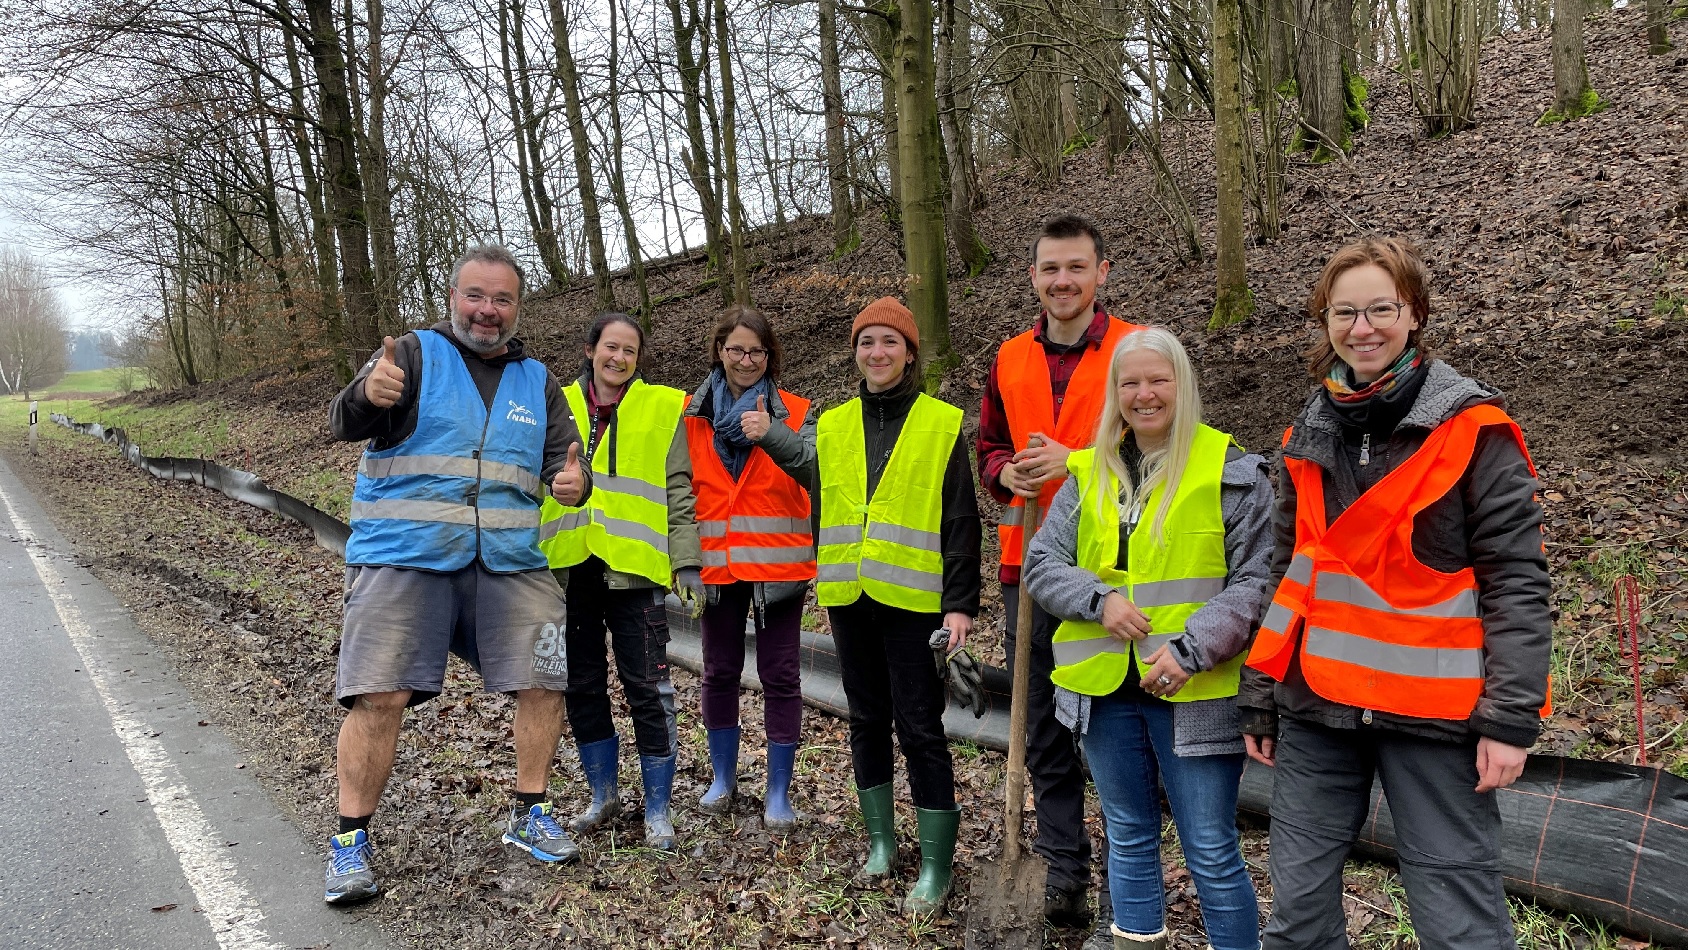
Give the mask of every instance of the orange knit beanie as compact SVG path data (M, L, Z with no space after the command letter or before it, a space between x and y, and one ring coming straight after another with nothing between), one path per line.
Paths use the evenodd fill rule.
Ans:
M899 332L911 347L919 347L919 334L911 311L894 297L886 296L871 302L857 315L852 325L851 340L853 345L863 329L873 325L887 326Z

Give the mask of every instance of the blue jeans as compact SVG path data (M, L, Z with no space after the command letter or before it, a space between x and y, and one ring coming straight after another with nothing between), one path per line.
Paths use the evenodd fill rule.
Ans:
M1160 848L1162 824L1158 786L1164 786L1190 873L1196 887L1208 940L1215 950L1258 950L1259 920L1256 894L1242 858L1236 822L1238 787L1245 759L1242 754L1181 757L1173 753L1173 704L1095 697L1083 744L1105 816L1108 845L1107 868L1115 925L1124 932L1147 935L1159 932L1165 925L1165 903Z

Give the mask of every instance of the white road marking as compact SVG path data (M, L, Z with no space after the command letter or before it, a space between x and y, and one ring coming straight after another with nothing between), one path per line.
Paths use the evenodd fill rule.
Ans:
M20 515L2 485L0 498L61 620L112 721L116 733L146 789L148 800L222 950L285 950L284 946L272 940L262 927L264 916L232 861L225 857L228 849L193 798L180 771L151 727L121 708L114 685L118 680L106 669L96 650L96 639L65 588L65 580L50 561L28 523Z

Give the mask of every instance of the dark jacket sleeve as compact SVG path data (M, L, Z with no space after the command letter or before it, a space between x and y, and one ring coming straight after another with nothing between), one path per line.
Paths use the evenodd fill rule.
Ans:
M1273 552L1260 606L1260 616L1264 616L1293 558L1297 499L1294 484L1288 475L1281 452L1273 464L1276 484L1271 521ZM1276 731L1277 704L1274 697L1275 681L1263 672L1245 666L1242 671L1237 702L1239 707L1242 732L1255 735L1274 735Z
M958 612L977 617L980 602L981 522L966 438L959 432L944 475L942 491L942 515L940 541L943 554L943 588L941 606L943 612Z
M1003 487L1000 480L1001 471L1013 457L1015 449L998 378L1000 351L989 369L981 406L979 431L976 446L980 482L987 492L999 503L1006 505L1013 500L1013 494Z
M1470 560L1479 591L1479 608L1484 628L1484 691L1470 718L1470 726L1480 734L1511 745L1529 748L1537 739L1551 661L1550 583L1542 540L1543 513L1536 494L1538 486L1521 449L1506 430L1492 427L1481 434L1462 484Z
M799 430L790 429L784 415L776 416L768 432L758 444L776 465L786 474L812 493L818 491L819 483L816 444L818 417L818 404L812 402Z
M397 403L386 410L376 406L364 396L364 382L382 355L380 350L376 351L358 372L351 383L332 401L329 411L329 426L332 437L340 441L375 440L375 449L385 449L404 441L415 429L417 418L417 398L422 382L421 343L413 331L400 337L395 344L395 363L405 374L404 389Z
M577 456L586 484L581 503L590 497L592 489L592 473L585 459L585 449L577 421L556 377L547 370L545 393L547 427L541 478L548 491L553 478L566 465L569 445L576 445Z

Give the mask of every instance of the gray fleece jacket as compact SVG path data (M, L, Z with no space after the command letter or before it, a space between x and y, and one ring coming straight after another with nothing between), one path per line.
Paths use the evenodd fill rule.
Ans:
M1246 733L1274 736L1279 715L1339 728L1379 727L1449 741L1473 741L1477 734L1525 748L1538 738L1551 657L1550 583L1542 543L1542 510L1536 496L1538 484L1516 442L1502 429L1487 429L1479 436L1468 468L1453 490L1415 516L1412 537L1414 557L1434 570L1450 573L1470 567L1475 575L1484 630L1484 689L1470 720L1435 720L1392 715L1331 702L1312 692L1301 672L1298 652L1281 684L1246 667L1238 700ZM1320 390L1313 395L1295 422L1283 455L1313 461L1323 469L1327 519L1334 522L1361 494L1418 450L1433 429L1466 407L1486 402L1505 407L1499 391L1462 375L1442 361L1432 361L1416 401L1381 446L1373 445L1368 464L1361 465L1356 433L1347 432ZM1280 459L1277 465L1277 498L1272 517L1275 548L1264 604L1269 604L1293 557L1297 492Z
M1268 528L1273 498L1264 457L1231 449L1222 474L1221 503L1228 571L1225 589L1188 618L1180 640L1187 649L1174 652L1189 673L1207 670L1247 650L1259 621L1262 594L1268 581L1273 540ZM1077 566L1079 498L1077 480L1069 478L1057 493L1029 551L1022 582L1035 601L1056 618L1100 622L1104 597L1113 590L1091 570ZM1174 753L1183 756L1242 753L1243 747L1234 697L1174 703ZM1057 718L1081 736L1088 728L1091 697L1056 687Z

